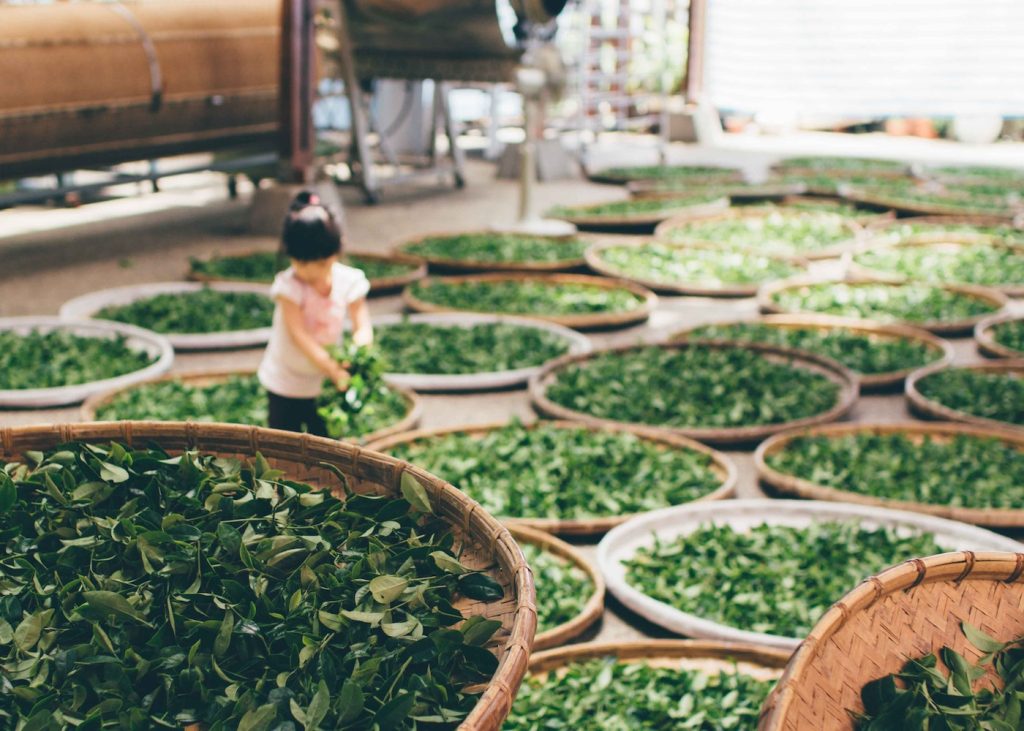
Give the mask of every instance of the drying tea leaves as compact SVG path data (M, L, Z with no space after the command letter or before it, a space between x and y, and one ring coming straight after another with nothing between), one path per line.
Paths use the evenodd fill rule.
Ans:
M513 370L538 366L568 352L570 345L567 340L555 333L542 329L503 323L484 323L467 326L447 325L418 322L402 322L375 327L375 346L387 362L389 372L405 374L432 374L455 375Z
M897 336L867 334L839 327L832 328L802 327L755 322L712 324L695 329L687 336L694 338L748 341L804 350L834 359L861 375L881 375L918 368L940 359L943 353L921 341Z
M1019 352L1022 357L1024 357L1024 318L1006 321L996 324L991 331L992 336L995 342L1005 347Z
M0 604L1 717L4 727L25 729L178 728L197 722L210 731L331 728L413 729L428 724L453 729L477 701L462 688L492 676L498 661L482 647L498 625L480 617L465 618L453 605L459 594L485 601L500 597L503 589L490 578L461 566L453 555L454 541L445 526L402 498L348 495L344 500L288 478L258 454L250 463L191 451L173 458L161 450L71 443L45 452L27 452L27 463L7 463L0 472L0 577L5 588Z
M598 256L616 275L668 285L681 285L692 284L707 287L726 287L740 285L754 285L788 277L800 272L801 268L785 260L761 255L753 252L679 247L656 242L652 242L637 246L616 246L599 249Z
M318 401L318 414L324 419L329 436L336 438L360 436L381 430L398 422L408 413L409 406L402 394L387 385L382 379L387 366L384 357L377 348L346 343L342 346L331 346L327 351L343 365L351 376L346 391L340 392L333 383L326 381Z
M92 316L97 318L123 322L149 329L162 334L196 334L248 330L270 327L274 308L273 300L263 294L248 292L232 292L205 288L200 290L158 294L123 305L113 305L102 308Z
M821 414L835 406L839 397L839 386L824 376L794 365L770 359L755 351L741 347L712 348L695 345L678 348L645 347L623 351L602 352L558 370L545 395L554 403L598 418L668 427L697 428L730 428L780 423Z
M1014 184L1024 184L1024 170L1017 168L986 166L950 166L937 168L933 172L944 177L963 179L971 179L986 180L993 183Z
M928 186L907 186L899 188L891 187L878 188L868 187L850 187L849 194L866 200L876 201L880 204L896 208L925 209L938 211L950 215L965 215L978 214L1009 218L1019 209L1019 205L1005 195L992 195L962 187L945 190Z
M806 156L785 158L774 165L777 170L801 169L844 172L868 172L872 171L905 172L908 167L906 163L901 161L883 159L830 156Z
M222 256L216 255L206 259L190 258L190 269L192 273L215 279L233 280L268 283L273 281L276 274L289 266L288 258L277 252L253 252L247 254ZM416 267L412 264L362 257L357 254L346 254L342 259L343 264L362 270L369 280L405 275Z
M824 282L785 289L772 295L772 301L784 311L795 312L814 312L870 319L883 322L930 323L938 322L949 323L961 321L996 312L999 306L977 296L926 284L912 283L897 285L870 283Z
M1024 286L1024 246L1011 246L981 243L969 245L935 243L927 245L900 246L892 248L878 248L860 253L853 259L857 264L872 270L901 276L913 280L940 283L961 283L992 286Z
M558 427L540 423L531 428L515 422L477 436L459 432L425 438L399 445L389 450L395 456L413 463L457 486L492 514L509 518L540 518L562 520L582 520L640 513L697 499L721 487L721 477L714 471L712 457L696 450L668 448L630 433Z
M76 335L66 330L56 329L46 332L35 330L22 334L12 330L0 330L0 390L49 388L75 385L112 378L141 370L156 360L143 350L131 348L123 336L109 337L89 337Z
M768 456L766 462L772 469L825 487L884 499L967 508L1024 509L1024 451L1000 440L961 434L950 438L861 432L852 434L804 436L792 440L781 450Z
M1022 701L1020 688L1024 683L1024 638L1004 643L996 640L980 629L966 622L961 622L961 629L968 642L982 655L976 664L946 645L936 653L908 660L900 671L866 683L861 692L865 713L851 712L857 731L902 731L906 729L944 729L970 731L1011 731L1022 727ZM991 673L1002 681L995 684L977 681Z
M533 573L537 594L538 634L555 628L573 619L581 613L594 590L593 583L585 571L567 560L531 543L521 542L519 545Z
M408 274L417 268L415 264L361 256L357 254L345 254L341 260L343 264L360 269L372 284L373 280L384 279L402 276Z
M602 179L613 180L623 183L639 180L675 180L719 178L723 180L733 180L742 178L742 173L739 169L708 166L674 166L657 165L653 166L625 166L606 168L594 174Z
M539 729L571 729L575 731L604 731L692 729L696 731L754 731L757 725L760 708L775 682L756 679L735 669L712 672L696 669L655 666L642 662L619 662L614 657L579 662L524 680L509 715L502 728L506 731L535 731Z
M577 238L562 238L510 233L471 233L447 236L434 236L403 246L402 252L430 259L497 264L519 263L526 264L542 264L580 261L589 243Z
M943 223L935 220L924 222L912 218L891 224L880 230L882 236L890 237L893 243L918 240L924 237L932 239L949 236L950 240L982 238L1012 244L1024 244L1024 229L1007 226L978 226L955 222Z
M777 175L769 179L769 183L776 182L805 185L809 193L838 196L842 186L850 186L884 188L889 187L905 187L913 183L910 178L879 177L871 172L882 172L869 170L863 172L844 170L806 170L801 172L795 169L782 171ZM822 200L823 202L844 205L837 201ZM858 208L862 214L868 212Z
M966 414L1024 426L1024 374L1008 372L987 372L965 368L947 368L931 374L917 381L917 388L921 395L946 407Z
M451 281L429 280L412 284L411 294L420 300L437 306L466 311L549 316L628 312L641 308L644 299L626 289L571 282L555 282L539 279L511 279L495 281Z
M788 255L812 254L818 251L853 243L855 234L847 218L837 214L775 210L762 215L727 217L718 219L698 220L682 223L670 229L665 236L667 240L675 242L697 241L713 243L724 248L755 250L762 253Z
M667 541L655 537L652 546L638 549L633 557L625 562L627 583L639 591L680 611L742 630L788 637L804 637L829 607L867 576L908 559L942 552L931 534L909 535L893 528L866 529L853 522L817 522L804 527L762 524L742 533L727 525L703 525L691 533Z
M692 206L715 202L723 197L717 193L706 193L697 195L690 195L669 199L653 199L645 198L617 201L596 205L570 206L556 206L548 210L547 216L557 218L581 218L606 216L611 217L656 214L670 214L678 210Z

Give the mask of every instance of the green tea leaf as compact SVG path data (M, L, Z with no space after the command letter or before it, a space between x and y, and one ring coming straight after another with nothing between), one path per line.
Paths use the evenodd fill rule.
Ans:
M433 511L428 494L426 490L417 478L407 471L403 471L401 478L401 491L404 498L417 510L424 513L432 513Z

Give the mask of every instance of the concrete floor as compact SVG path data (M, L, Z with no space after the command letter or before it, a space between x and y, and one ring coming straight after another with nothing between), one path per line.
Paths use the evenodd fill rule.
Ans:
M70 229L43 230L0 241L0 315L55 314L64 300L97 289L133 283L181 279L187 270L189 257L257 248L273 249L276 240L244 234L245 201L229 202L218 194L200 196L203 204L168 210L147 210L145 216L108 222L100 220ZM354 251L384 251L405 238L437 231L469 230L512 221L518 204L514 182L494 180L492 166L474 161L468 165L468 186L461 190L425 190L387 193L381 206L366 207L354 191L345 191L348 246ZM654 339L670 331L710 321L757 316L753 299L725 300L698 298L664 297L649 323L623 330L591 334L596 347ZM502 392L467 395L424 395L424 428L533 417L524 388ZM631 640L646 636L669 636L633 615L610 599L601 625L587 636L605 640ZM622 189L575 180L542 184L538 197L544 204L589 202L624 197ZM243 367L257 364L262 351L258 350L178 355L174 368L175 373L197 368ZM896 421L910 418L901 395L863 396L849 418L855 421ZM79 420L77 408L0 412L0 425L8 426ZM739 497L761 496L749 451L729 451L740 469ZM401 311L400 298L394 296L371 300L371 312L376 315ZM970 338L954 341L958 362L968 362L979 359ZM595 543L582 543L583 551L593 558ZM0 211L0 233L4 230Z

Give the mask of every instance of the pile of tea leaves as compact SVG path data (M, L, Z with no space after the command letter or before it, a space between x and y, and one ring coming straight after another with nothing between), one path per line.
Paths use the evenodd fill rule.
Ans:
M670 245L657 242L651 242L638 246L626 245L606 247L599 250L597 254L606 267L618 276L667 285L678 286L690 284L718 288L741 285L754 285L792 276L802 271L801 267L783 259L767 256L750 251L708 249Z
M680 223L665 233L664 238L672 242L709 242L725 248L753 250L761 253L787 256L809 254L854 242L856 233L848 218L832 213L772 210L758 215L743 215Z
M272 283L276 274L289 266L289 258L278 252L251 252L246 254L236 255L216 255L203 259L195 257L190 259L190 272L211 279ZM346 254L342 259L342 263L360 269L371 280L401 276L414 270L415 264L365 257L355 254Z
M722 195L715 192L696 195L686 195L681 193L678 198L661 199L639 198L592 205L570 206L556 206L548 210L547 216L557 218L616 217L642 216L652 214L670 214L678 210L683 210L688 207L710 203L721 199Z
M107 306L94 313L95 318L124 322L165 334L202 334L248 330L270 327L274 306L273 301L265 295L253 292L235 292L204 288L199 290L159 294L137 300L128 304Z
M1024 318L1017 318L1015 319L1006 321L999 323L992 329L991 333L995 342L1005 347L1018 352L1020 357L1024 357Z
M876 272L904 277L913 280L938 283L960 283L990 286L1024 286L1024 246L1014 246L980 243L968 245L935 243L926 245L901 246L890 248L875 248L856 255L853 260L859 265Z
M917 381L917 388L922 396L945 407L968 415L1000 421L1019 426L1024 426L1024 374L1009 372L988 372L966 368L947 368L935 372Z
M589 242L573 237L567 238L511 233L481 232L433 236L402 246L402 252L441 262L476 262L494 264L544 264L581 261Z
M533 574L537 593L538 634L551 630L570 621L580 615L594 591L593 582L583 569L563 558L535 544L523 541L519 545Z
M125 337L89 337L77 335L63 328L48 331L34 330L22 334L13 330L0 330L0 390L14 390L61 387L80 384L112 378L140 370L152 364L156 360L143 350L130 347Z
M434 305L463 311L547 316L556 316L627 312L638 309L644 304L639 296L625 288L612 288L576 282L555 282L538 279L509 279L496 281L457 281L427 280L413 284L410 290L414 297Z

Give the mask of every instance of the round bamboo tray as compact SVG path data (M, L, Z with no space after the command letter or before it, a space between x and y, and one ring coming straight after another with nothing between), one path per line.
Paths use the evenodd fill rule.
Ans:
M862 235L863 228L855 222L844 219L844 225L850 235L848 239L823 249L804 252L795 252L795 255L812 261L839 257L858 248ZM672 239L670 233L674 229L694 222L694 218L689 216L677 216L664 221L655 228L655 238L676 243L703 243L721 247L721 245L712 240L696 238L681 240ZM774 213L763 211L744 211L740 209L718 215L701 218L700 223L738 219L764 218ZM794 211L791 215L796 217L822 215L811 212ZM736 248L750 249L760 253L766 253L754 242L750 245Z
M905 322L895 321L890 324L899 324L923 329L938 335L959 335L971 332L976 324L987 317L997 313L1007 305L1007 297L1001 292L990 288L971 285L930 284L926 285L979 299L995 307L994 311L972 317L950 321ZM779 281L761 287L757 295L760 312L768 314L826 314L785 310L774 301L774 296L782 291L801 288L819 284L829 284L865 285L876 284L895 287L903 286L904 282L874 278L848 277L844 279L827 279L811 277Z
M805 499L852 503L920 513L995 529L1024 529L1024 509L988 508L972 508L880 498L826 486L776 470L767 464L768 457L783 451L797 438L809 436L840 437L857 434L885 435L901 434L918 443L927 437L937 442L948 442L959 435L995 439L1024 452L1024 435L1001 429L952 423L927 423L914 421L899 423L876 423L832 424L780 433L763 442L755 451L754 459L760 481L786 495Z
M918 658L948 646L973 663L978 661L981 653L966 640L959 626L966 621L1001 641L1016 640L1024 634L1024 552L960 552L910 560L867 579L841 599L821 619L792 658L781 680L763 707L759 731L801 731L805 729L854 729L850 712L864 712L860 689L868 682L900 670L909 658ZM990 687L996 680L990 673L976 682Z
M477 314L497 314L515 316L546 321L574 329L593 329L622 327L646 321L657 304L657 296L647 289L626 281L585 275L565 274L532 275L523 273L500 273L438 278L436 281L453 284L472 282L480 283L508 281L534 281L552 285L563 284L579 284L609 289L626 289L642 300L636 309L623 312L558 315L544 315L509 313L477 312ZM437 313L452 312L474 312L431 303L420 299L412 293L412 287L407 287L403 292L403 301L406 307L415 312Z
M586 263L594 271L606 276L630 281L660 293L697 296L724 297L751 297L757 294L760 283L740 284L723 283L718 286L696 282L671 282L630 276L616 269L601 257L601 252L605 249L624 246L639 248L652 244L662 245L679 251L696 250L725 252L719 247L709 244L678 244L666 242L633 242L609 241L591 245L585 252ZM787 257L741 252L759 256L763 256L774 261L785 263L797 268L807 269L810 263L797 257Z
M708 455L712 461L711 468L720 479L720 486L713 491L693 501L700 502L728 499L735 494L738 472L734 462L724 454L688 438L640 427L623 424L597 426L577 421L544 421L525 426L530 429L540 423L549 428L580 429L595 431L626 432L663 446L667 449L688 449ZM516 527L524 527L554 534L578 536L599 536L632 518L636 514L626 514L605 517L582 519L527 518L498 516L503 523ZM508 426L504 421L486 424L451 427L405 432L367 443L366 448L387 453L398 446L456 433L463 433L473 436L482 436L487 433Z
M669 199L680 199L679 207L666 208L661 210L624 215L616 214L587 214L586 210L618 201L608 201L587 206L578 207L576 213L564 215L546 214L552 218L567 221L582 230L603 231L622 231L651 232L662 222L675 216L700 217L711 216L728 210L730 203L729 197L722 197L716 200L686 203L687 199L678 194Z
M798 210L807 210L812 212L816 210L813 206L838 200L831 196L799 195L787 195L782 201L782 206L791 206ZM884 222L892 222L897 217L894 210L882 210L860 209L852 218L860 225L866 227ZM819 212L827 213L833 212L823 205ZM837 214L847 216L846 212ZM807 208L800 208L800 206L807 206Z
M150 384L171 381L178 381L195 386L205 386L224 381L233 376L251 376L256 374L255 368L246 370L200 370L177 374L171 374L96 394L88 398L80 408L80 418L86 422L95 421L99 410L127 391ZM358 438L340 440L345 442L365 443L415 428L421 420L423 408L422 401L414 391L398 386L389 386L402 395L407 405L406 415L400 420L392 425ZM199 424L207 422L193 422Z
M744 182L744 176L742 170L732 168L722 167L720 172L716 171L692 176L683 176L677 179L692 182L696 185L713 185L729 183ZM587 179L595 183L603 184L620 185L638 182L660 182L665 179L638 178L629 176L613 175L608 172L611 168L594 171L584 171ZM673 166L669 165L663 167L687 167L685 166Z
M114 322L91 320L70 321L50 316L25 316L19 317L0 318L0 331L13 331L22 335L35 331L44 333L63 329L74 335L109 339L123 337L128 348L142 351L154 359L152 363L134 372L101 380L72 385L29 389L0 389L0 408L40 408L78 403L95 394L114 388L124 387L159 376L171 369L174 359L173 348L167 338L147 330L130 325Z
M685 188L676 188L666 187L663 181L635 181L627 185L627 189L634 199L673 199L683 195L701 192L702 188L711 187L719 190L733 202L747 202L763 200L783 199L788 196L799 195L805 192L807 186L797 183L773 183L751 184L741 183L725 184L713 183L706 185L689 186Z
M926 398L919 390L918 383L927 376L951 366L943 367L925 367L914 372L906 381L905 395L913 412L926 418L994 427L1017 432L1024 432L1024 425L1019 425L974 415L947 407L936 401ZM1024 359L1009 359L1000 361L956 367L976 371L1014 375L1024 378Z
M522 526L511 526L507 527L514 539L519 543L531 544L577 567L587 575L594 589L581 612L570 620L550 629L536 634L533 645L533 651L539 651L564 645L579 636L601 619L604 610L605 588L603 577L593 564L589 561L573 546L545 532Z
M269 285L237 282L206 283L192 282L164 282L132 285L95 291L69 300L60 307L59 316L64 320L92 318L104 307L125 305L161 294L181 294L199 291L206 288L224 292L254 293L269 296ZM269 339L272 328L268 323L267 327L245 330L204 333L172 333L164 335L176 350L211 350L244 348L265 345Z
M974 337L978 348L984 355L996 358L1024 358L1024 351L1016 350L1001 344L995 340L994 331L998 325L1010 322L1018 322L1024 320L1024 315L1020 314L1005 313L987 318L978 323L974 329Z
M764 315L753 323L781 328L798 329L833 330L841 329L880 339L904 339L916 341L937 352L938 356L934 362L927 365L945 365L953 362L954 350L950 343L924 330L906 325L884 324L868 320L817 314L784 314L780 315ZM861 391L878 391L900 386L916 368L908 368L886 373L866 374L858 373ZM687 340L698 327L694 327L669 335L669 343ZM712 323L725 326L752 322L747 319Z
M114 440L130 445L156 445L174 455L191 448L223 457L246 459L260 452L274 468L285 470L289 478L335 492L340 486L336 474L322 465L332 465L348 477L355 492L399 496L403 481L415 480L426 491L437 518L447 524L456 539L455 551L462 563L474 570L483 570L506 589L503 599L489 602L460 599L455 606L466 615L479 614L503 623L486 647L500 659L498 669L483 689L477 704L460 726L461 731L499 731L526 670L536 626L535 596L532 578L522 554L508 530L451 485L407 463L351 445L308 435L238 425L135 421L0 428L0 460L20 459L26 451L49 449L69 441L103 443Z
M896 211L919 215L956 216L967 216L987 221L989 225L1004 225L1012 221L1020 211L1010 208L1008 204L1005 212L994 213L986 209L969 205L947 205L937 202L929 202L904 198L896 194L887 195L881 192L873 192L869 190L861 190L847 186L839 186L839 193L843 198L859 203L891 209ZM951 196L951 200L958 200L957 196Z
M707 525L726 526L741 532L763 524L802 527L821 522L851 522L869 529L886 526L917 533L932 533L937 544L950 550L1024 550L1024 545L985 529L921 514L846 503L793 500L744 499L669 508L645 514L609 532L598 546L598 563L610 592L630 610L670 631L690 637L751 643L793 651L800 645L801 638L756 632L726 625L682 611L645 594L627 582L624 561L629 560L641 548L650 548L655 540L672 541Z
M959 226L971 226L981 228L990 227L995 225L1006 226L1006 222L1002 221L995 223L989 217L967 216L916 216L888 222L879 222L869 225L868 232L871 237L875 237L886 234L886 229L897 228L902 225L915 224L944 226L948 225ZM898 240L897 243L906 242L939 243L949 242L958 243L985 243L999 240L991 234L980 233L960 232L940 233L917 233ZM1024 231L1020 231L1023 238Z
M682 436L715 445L740 445L758 441L785 429L836 421L851 410L859 395L859 381L853 372L831 359L802 351L756 343L706 340L689 341L656 345L631 345L615 347L578 356L564 356L548 364L531 379L529 386L531 403L537 412L550 418L568 420L601 427L638 426L654 434ZM671 427L631 423L591 416L586 413L567 408L550 400L545 393L556 378L558 371L570 365L588 360L598 355L609 352L619 353L650 347L659 347L665 349L682 349L694 346L707 347L714 349L741 349L754 351L776 361L784 362L827 378L838 386L839 391L836 404L821 414L781 423L727 428L709 427Z
M583 256L579 256L544 262L528 261L488 261L442 257L418 254L408 251L409 247L429 239L474 234L506 235L499 231L478 230L466 232L444 232L417 236L397 244L394 248L395 256L414 258L426 262L430 269L445 272L464 273L487 272L536 272L540 273L568 271L584 266ZM554 236L540 235L529 235L529 237L549 240L554 248L578 237L574 234Z

